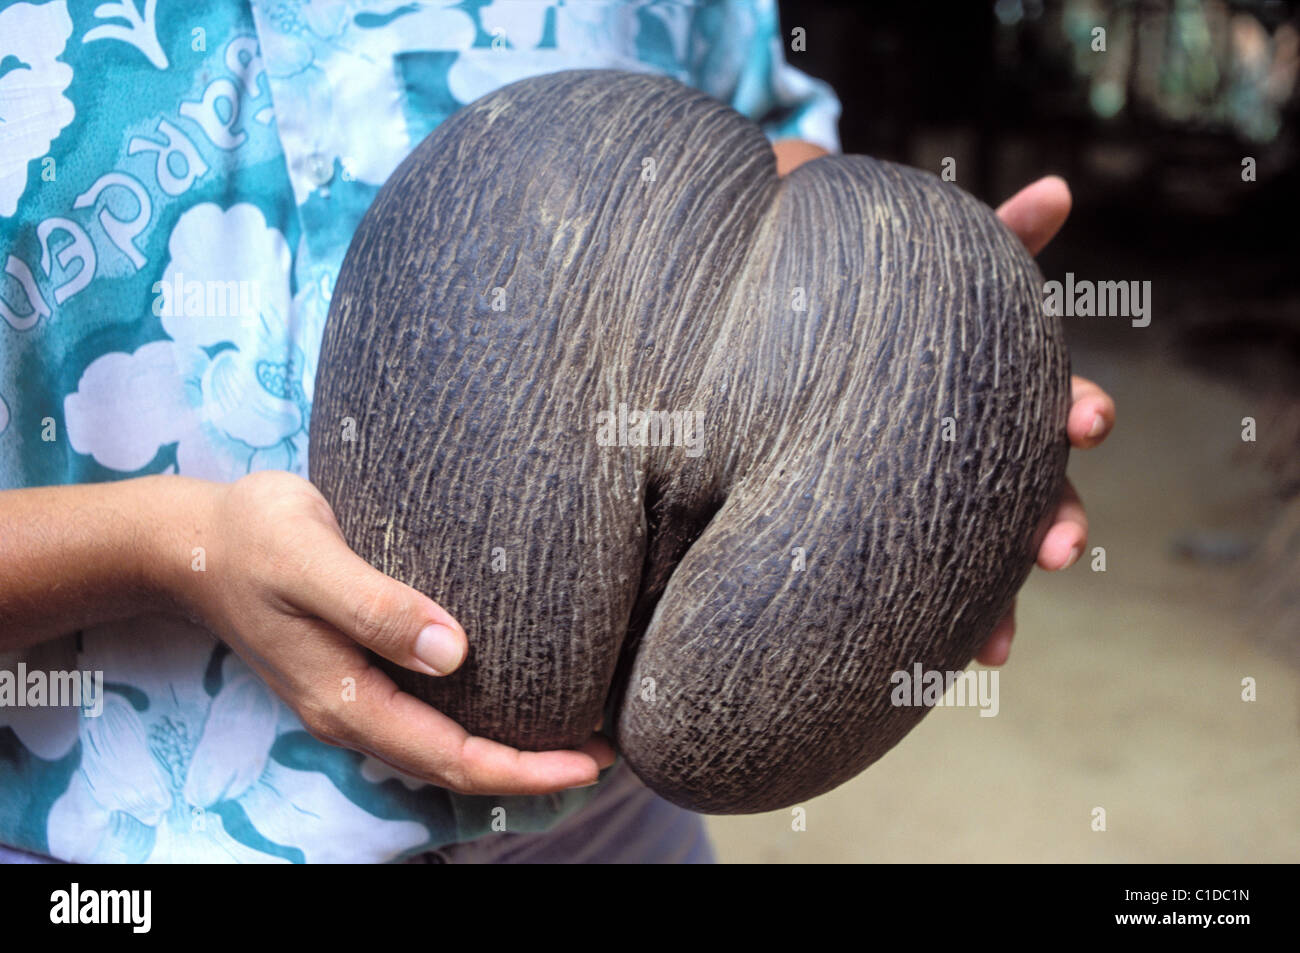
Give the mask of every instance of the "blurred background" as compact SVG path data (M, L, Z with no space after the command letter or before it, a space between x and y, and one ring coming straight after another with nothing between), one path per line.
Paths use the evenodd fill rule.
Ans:
M1047 280L1151 281L1151 322L1144 328L1118 317L1064 317L1075 372L1099 382L1118 401L1118 426L1101 448L1071 457L1070 473L1089 511L1089 547L1074 568L1054 575L1036 571L1019 598L1017 639L1000 677L1000 712L983 719L975 708L937 708L891 753L848 785L792 811L709 821L721 860L736 861L947 861L1294 862L1300 859L1300 253L1296 214L1300 207L1300 3L1157 0L1122 2L999 0L958 4L781 2L784 35L803 27L807 49L786 51L790 63L833 86L844 103L840 126L844 149L940 172L949 158L958 184L993 206L1042 174L1063 174L1075 195L1071 220L1039 260Z

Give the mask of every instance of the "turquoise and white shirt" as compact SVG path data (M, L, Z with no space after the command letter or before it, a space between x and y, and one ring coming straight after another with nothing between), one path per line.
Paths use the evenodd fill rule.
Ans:
M354 229L386 178L421 139L459 106L517 78L569 68L606 67L664 73L706 91L762 123L771 139L798 137L835 150L838 104L830 89L786 64L773 0L704 3L511 0L452 2L248 0L49 0L0 6L0 488L104 481L164 472L228 482L265 467L307 474L307 439L317 355L333 284ZM0 671L103 672L103 710L0 705L0 843L75 861L386 861L486 834L503 817L509 831L543 830L587 801L594 788L544 798L462 797L398 774L372 758L317 742L249 669L212 636L178 619L153 616L95 628L0 658ZM224 303L184 307L192 287L231 289Z

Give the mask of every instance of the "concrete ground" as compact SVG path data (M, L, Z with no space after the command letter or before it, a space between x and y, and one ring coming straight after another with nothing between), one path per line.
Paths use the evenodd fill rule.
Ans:
M1105 547L1107 572L1092 572L1088 554L1064 574L1034 573L1020 596L1016 642L1000 677L1000 714L982 719L974 708L936 709L894 750L856 779L806 805L806 831L792 831L792 811L709 820L720 860L738 862L1300 862L1300 673L1295 652L1258 638L1246 565L1232 557L1239 541L1257 541L1277 507L1241 436L1241 418L1267 413L1257 400L1178 365L1157 347L1091 349L1073 344L1074 368L1109 389L1119 405L1119 425L1102 449L1073 454L1069 470L1089 509L1092 546ZM1257 682L1257 701L1242 701L1242 679ZM1106 831L1093 831L1094 808L1104 808Z

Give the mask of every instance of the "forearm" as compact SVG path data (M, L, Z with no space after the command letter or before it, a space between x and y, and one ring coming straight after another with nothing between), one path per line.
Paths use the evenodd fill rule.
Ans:
M36 643L88 626L172 606L172 595L157 564L161 559L188 566L192 550L182 547L185 516L204 492L204 482L165 475L114 482L0 491L0 652Z

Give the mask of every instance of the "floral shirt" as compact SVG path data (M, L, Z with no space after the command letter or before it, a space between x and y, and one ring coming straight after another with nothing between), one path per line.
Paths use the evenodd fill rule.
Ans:
M773 0L722 2L400 2L248 0L50 0L0 6L0 488L102 481L163 472L229 482L263 467L305 473L316 360L333 284L354 229L385 179L420 140L459 106L518 78L569 68L604 67L665 73L706 91L762 123L771 138L798 137L835 149L838 105L830 90L787 65ZM103 676L99 708L51 705L0 690L0 843L73 861L385 861L504 829L541 831L585 803L593 788L543 798L463 797L408 778L361 754L319 743L247 667L207 632L161 614L93 628L0 658L0 674L84 672Z

